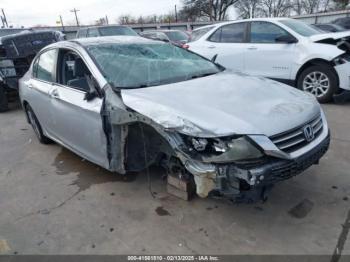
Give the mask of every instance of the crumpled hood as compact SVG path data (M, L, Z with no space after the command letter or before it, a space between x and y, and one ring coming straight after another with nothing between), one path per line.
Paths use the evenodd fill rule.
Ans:
M320 112L320 106L312 96L286 85L268 79L253 77L238 73L234 73L226 71L215 75L172 84L138 89L122 90L121 95L126 106L150 118L167 129L173 129L189 135L201 137L213 137L237 134L263 134L269 136L289 130L306 122Z
M309 38L311 41L316 42L326 39L332 39L337 40L346 37L350 37L350 31L344 31L346 32L329 33L319 34L311 36Z

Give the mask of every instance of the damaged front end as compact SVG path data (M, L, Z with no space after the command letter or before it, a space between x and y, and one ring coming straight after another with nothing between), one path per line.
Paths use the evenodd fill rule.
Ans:
M201 197L205 197L209 196L226 198L236 202L255 202L259 200L266 200L268 191L277 183L281 181L286 180L301 173L314 164L318 164L320 158L327 152L330 141L329 133L316 147L294 159L285 159L270 155L261 148L248 136L242 136L238 138L233 138L214 139L218 142L213 142L212 146L205 149L200 148L202 153L200 153L195 149L196 141L192 146L187 146L182 158L181 158L187 171L193 175L196 186L196 193Z
M229 136L204 138L191 136L182 132L184 128L190 134L192 125L186 127L180 126L176 128L159 124L147 117L138 113L124 105L119 93L116 95L106 95L105 108L103 112L105 119L105 131L108 138L108 147L110 166L109 170L124 173L135 171L140 171L155 163L161 165L166 169L167 175L191 183L199 197L218 197L228 199L237 202L255 202L259 200L265 200L269 191L276 183L290 178L301 173L313 164L317 164L319 160L327 151L330 143L330 137L327 124L323 114L311 123L315 129L315 140L298 150L299 154L282 152L268 137L260 135L233 135ZM115 91L107 88L106 93ZM322 129L318 128L323 119ZM193 128L194 134L199 128Z

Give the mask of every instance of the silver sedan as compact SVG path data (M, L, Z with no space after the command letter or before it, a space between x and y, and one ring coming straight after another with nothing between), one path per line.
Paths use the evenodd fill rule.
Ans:
M113 172L124 173L142 170L153 164L162 164L170 176L186 180L196 188L197 195L204 197L214 195L232 199L253 201L265 196L267 191L276 183L298 174L319 161L328 149L330 138L327 122L320 106L312 96L290 87L267 79L254 77L227 70L218 64L187 50L168 44L137 37L124 36L83 39L55 43L42 50L33 61L30 69L20 81L20 98L29 121L41 143L57 142L84 158Z

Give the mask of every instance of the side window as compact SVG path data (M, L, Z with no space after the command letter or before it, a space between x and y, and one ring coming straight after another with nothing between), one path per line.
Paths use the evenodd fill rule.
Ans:
M276 38L281 36L288 35L290 34L283 29L276 25L269 22L252 22L251 25L251 36L250 34L251 43L276 43Z
M38 57L38 62L36 68L33 69L37 71L35 77L41 80L43 80L49 82L56 82L55 78L56 76L56 72L57 52L58 54L57 49L52 49L41 54L39 58Z
M78 38L85 38L87 35L87 29L80 29L78 34Z
M97 28L90 28L88 31L88 37L98 37L99 36L99 32Z
M216 31L210 38L209 40L213 42L232 43L242 43L245 41L246 23L236 23L232 24L223 26Z
M76 89L83 91L89 91L88 78L91 78L92 75L85 63L79 55L73 51L62 49L60 51L58 81L60 84Z
M32 72L34 78L38 77L37 76L37 72L38 68L39 56L38 59L37 57L33 63L33 67Z

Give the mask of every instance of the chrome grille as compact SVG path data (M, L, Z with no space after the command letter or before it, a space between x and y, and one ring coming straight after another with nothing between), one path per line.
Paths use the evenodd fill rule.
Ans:
M281 150L287 153L293 152L305 146L311 142L319 136L322 132L323 128L323 124L321 115L317 116L310 121L298 127L283 133L270 137L271 141ZM305 133L305 129L308 125L313 132L313 138L308 141L307 137Z

